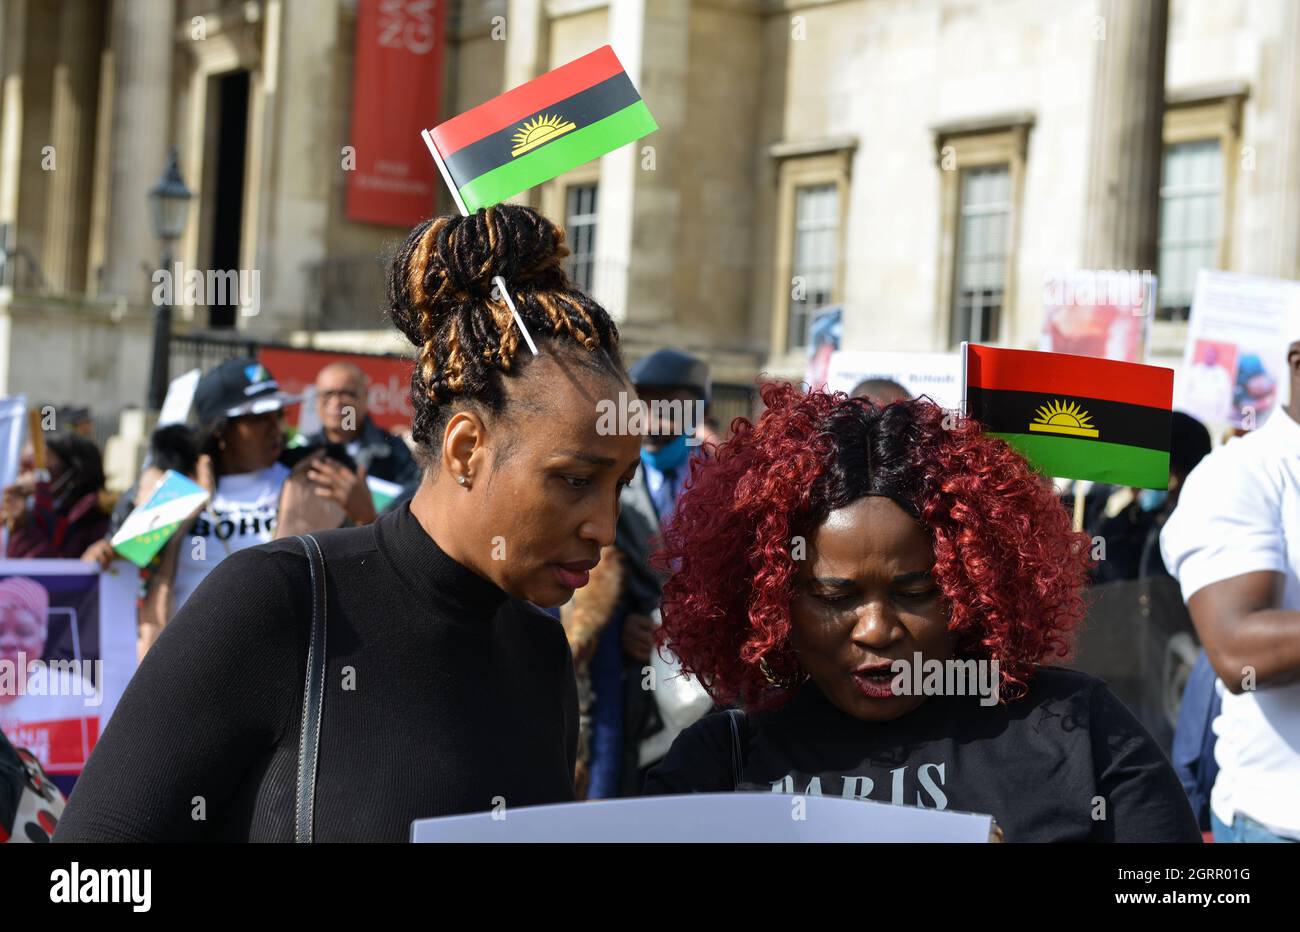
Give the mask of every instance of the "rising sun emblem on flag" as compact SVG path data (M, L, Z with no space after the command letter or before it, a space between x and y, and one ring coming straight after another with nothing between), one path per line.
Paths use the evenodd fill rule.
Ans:
M564 133L576 129L576 124L557 115L543 115L524 122L513 135L514 147L510 155L514 157L529 151Z
M1028 425L1030 431L1055 433L1069 435L1095 438L1099 436L1099 431L1093 427L1089 414L1073 401L1066 404L1054 399L1050 404L1038 406L1037 418Z

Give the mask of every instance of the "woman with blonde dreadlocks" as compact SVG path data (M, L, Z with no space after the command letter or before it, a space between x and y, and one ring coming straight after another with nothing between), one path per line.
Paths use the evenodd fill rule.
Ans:
M578 722L571 653L560 623L537 608L567 602L614 538L619 490L633 478L640 438L599 432L600 403L629 391L614 325L605 311L566 279L562 230L529 208L501 204L466 217L441 217L415 227L391 263L390 317L418 349L412 384L415 435L426 473L411 503L370 525L317 534L325 571L309 557L311 541L286 539L233 554L209 574L145 658L95 749L55 835L55 841L225 840L405 841L414 819L572 800ZM314 619L324 617L323 699L317 704L308 678ZM533 357L506 305L492 290L500 274L540 352ZM314 584L322 576L325 604L313 605Z

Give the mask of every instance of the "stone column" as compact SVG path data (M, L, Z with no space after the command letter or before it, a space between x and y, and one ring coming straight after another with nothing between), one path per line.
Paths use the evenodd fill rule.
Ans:
M246 177L255 169L263 172L258 196L261 202L254 250L245 242L240 251L256 259L254 267L260 277L260 302L256 314L240 317L236 326L259 335L278 334L304 326L309 267L320 265L328 257L331 179L339 169L339 147L330 137L331 109L340 105L332 94L338 32L337 16L321 17L312 4L284 3L281 8L282 23L267 33L269 41L278 41L278 48L263 51L264 63L273 51L278 58L277 71L263 103L266 122L262 133L274 132L273 139L262 139L258 166L250 165Z
M625 145L602 157L598 212L598 263L593 288L594 294L619 321L655 326L673 322L676 310L672 298L677 286L676 246L681 204L680 178L692 168L683 163L683 141L687 112L691 9L688 0L611 0L609 16L611 43L628 74L651 109L660 131L637 143ZM654 146L654 170L642 169L642 147Z
M548 70L547 65L549 24L546 17L541 0L508 0L506 19L506 30L505 69L503 91L527 82Z
M54 149L56 168L50 174L42 264L47 283L56 291L83 292L85 287L87 228L90 206L98 57L101 9L97 0L62 0L58 30L58 58L55 64L50 142Z
M3 96L3 106L0 112L0 229L7 237L7 242L0 242L0 248L15 244L18 209L19 178L22 172L23 96L23 76L27 11L27 0L0 0L0 92ZM13 272L6 270L6 277L0 285L8 284Z
M147 194L163 172L168 147L174 12L172 0L114 0L110 35L114 60L114 92L108 178L109 198L106 238L106 254L102 293L120 295L140 304L148 302L150 272L160 260L160 247L153 231Z
M1104 39L1099 30L1091 131L1084 246L1084 265L1096 269L1156 269L1157 251L1168 0L1099 0L1098 11L1104 25Z
M1300 140L1300 47L1300 3L1284 3L1280 13L1281 29L1276 45L1278 62L1276 80L1269 90L1278 109L1276 134L1278 141L1276 157L1267 160L1276 185L1272 203L1275 219L1272 225L1276 236L1268 263L1259 263L1259 274L1291 279L1300 279ZM1263 175L1265 160L1262 149L1257 155L1260 164L1255 173ZM1225 153L1225 158L1239 158L1241 153Z

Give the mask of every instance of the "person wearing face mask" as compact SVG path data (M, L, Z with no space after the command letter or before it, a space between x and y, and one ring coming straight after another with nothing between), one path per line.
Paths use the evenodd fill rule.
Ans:
M583 721L589 721L590 736L584 747L590 776L589 799L639 795L647 767L662 757L678 731L708 709L708 703L667 708L670 691L643 689L647 666L663 658L651 658L663 576L649 561L661 525L669 518L689 479L692 461L704 456L701 438L711 385L707 363L680 350L665 348L641 358L631 368L631 377L649 418L642 439L639 474L623 493L614 559L603 561L594 584L565 609L570 616L599 618L589 639L595 642L579 668L579 682L590 681L589 704Z
M572 658L561 623L538 607L560 606L586 585L603 549L613 544L620 493L638 468L639 438L599 430L600 407L631 390L609 313L567 278L563 230L530 208L503 203L463 216L439 216L413 228L390 265L388 314L417 350L411 385L413 432L425 476L412 501L370 523L240 550L212 570L145 657L99 741L56 832L54 841L407 841L415 819L573 801L579 718ZM534 357L492 279L501 276L539 352ZM196 796L206 801L206 818L195 819Z
M4 490L4 515L11 527L6 556L11 559L28 558L78 558L106 533L110 519L102 504L105 477L100 453L93 441L74 433L51 438L46 444L49 481L35 481L30 474Z
M706 683L716 703L743 707L706 716L679 736L665 759L648 774L646 793L754 791L830 796L992 814L1008 841L1199 841L1196 823L1177 778L1156 743L1102 681L1051 664L1067 654L1073 630L1082 617L1089 539L1071 531L1069 515L1020 454L969 419L953 425L942 408L923 398L877 407L863 400L774 384L761 389L767 409L755 425L741 421L679 501L658 560L677 569L665 585L659 639L671 643L685 670Z

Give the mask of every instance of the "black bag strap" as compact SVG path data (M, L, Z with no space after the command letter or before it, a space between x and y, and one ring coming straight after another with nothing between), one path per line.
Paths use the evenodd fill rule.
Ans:
M312 584L312 619L305 680L299 746L295 811L295 843L311 843L313 839L313 817L326 665L326 579L323 553L315 537L309 534L296 536L307 555Z
M727 709L727 714L731 735L732 765L732 782L733 790L741 781L741 775L745 765L746 757L744 742L741 735L741 728L745 718L745 714L741 709Z

